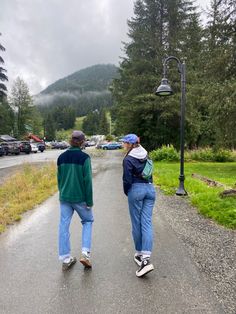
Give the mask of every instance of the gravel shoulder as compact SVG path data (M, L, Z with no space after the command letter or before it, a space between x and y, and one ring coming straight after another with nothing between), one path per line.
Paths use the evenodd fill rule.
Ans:
M228 230L205 218L198 213L196 208L192 207L187 200L177 196L166 196L159 190L157 205L158 214L168 223L176 234L183 242L187 250L195 264L207 280L211 289L227 314L236 314L236 232L233 230Z

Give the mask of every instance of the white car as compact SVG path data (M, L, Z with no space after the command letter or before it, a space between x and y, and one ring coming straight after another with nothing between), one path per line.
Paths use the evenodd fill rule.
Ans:
M36 144L30 143L31 147L31 152L36 153L38 152L38 148Z

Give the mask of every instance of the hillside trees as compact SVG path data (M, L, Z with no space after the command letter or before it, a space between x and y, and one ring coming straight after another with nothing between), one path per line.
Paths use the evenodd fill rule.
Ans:
M72 74L65 78L61 79L48 87L36 97L36 101L39 106L40 111L44 116L51 114L56 121L56 127L61 129L61 127L57 120L57 116L56 112L60 109L60 111L66 110L70 108L74 110L76 116L84 116L96 109L100 111L104 108L108 108L112 106L112 101L111 92L108 90L113 78L117 76L117 67L108 63L107 65L96 65L83 69ZM67 126L63 127L67 129Z
M109 123L107 117L106 111L104 109L100 111L99 110L95 110L89 113L83 121L82 128L83 131L88 135L93 135L98 134L107 135L109 132Z

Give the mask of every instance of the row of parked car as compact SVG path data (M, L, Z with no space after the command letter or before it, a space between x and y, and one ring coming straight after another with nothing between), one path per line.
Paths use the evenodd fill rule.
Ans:
M42 152L44 151L46 147L44 143L32 143L28 141L5 141L0 142L0 156L7 155L11 154L18 155L21 153L23 153L30 154L31 152L36 153L39 151Z

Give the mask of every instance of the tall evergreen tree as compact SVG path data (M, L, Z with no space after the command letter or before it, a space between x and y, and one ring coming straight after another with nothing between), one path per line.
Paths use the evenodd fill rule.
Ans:
M0 103L3 99L3 97L6 97L7 88L5 84L1 82L5 82L8 81L8 78L5 73L6 73L6 68L5 70L2 66L1 68L1 64L4 64L4 61L2 57L0 55L0 82L1 80L0 85ZM0 42L0 51L5 51L5 49L1 44ZM0 35L1 37L1 32Z
M196 48L196 55L201 48L198 40L200 35L195 38L192 32L194 28L200 29L196 10L191 1L180 0L176 1L170 0L166 1L160 0L137 0L134 6L134 17L128 22L129 30L130 43L125 45L126 56L120 64L120 78L115 80L112 89L118 110L116 128L118 133L129 132L136 132L149 147L153 148L164 143L172 143L177 145L179 136L177 131L179 123L179 94L171 99L165 100L156 98L152 93L158 79L161 79L162 67L162 61L164 56L173 54L182 59L185 54L188 58ZM169 68L170 75L174 82L173 86L178 92L180 89L180 81L176 66L171 64ZM194 45L190 41L194 39ZM194 66L193 60L191 65Z
M236 3L230 0L211 0L211 6L208 13L209 18L205 32L206 42L206 54L207 64L206 71L209 80L210 75L211 80L220 81L222 82L227 79L231 77L236 75L236 55L235 51L236 37Z
M14 114L10 106L7 101L7 97L3 97L2 101L0 101L0 134L12 134L14 127Z
M44 129L44 137L45 137L47 141L52 141L56 139L56 130L55 121L51 113L49 113L44 119L43 123Z
M103 109L100 114L100 119L99 124L98 133L102 135L106 135L109 134L110 128L110 126L108 120L106 111Z

